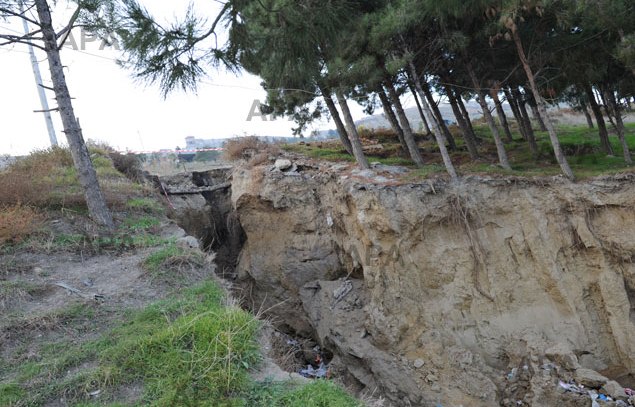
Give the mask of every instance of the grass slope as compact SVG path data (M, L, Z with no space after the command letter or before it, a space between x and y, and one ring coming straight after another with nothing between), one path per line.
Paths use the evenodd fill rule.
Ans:
M536 131L536 136L539 149L539 157L532 157L527 144L517 131L513 132L514 141L505 143L512 171L499 168L495 146L489 130L486 125L475 125L475 131L481 141L478 147L480 158L473 161L468 154L457 128L452 128L458 149L450 152L453 163L461 174L490 174L524 176L540 176L561 174L555 159L547 132ZM616 156L608 156L601 151L597 129L590 129L585 126L559 126L558 131L559 138L570 165L577 177L582 179L594 176L612 174L629 170L623 159L622 149L617 136L611 135L610 140ZM369 131L363 135L368 142L381 144L383 148L368 155L369 161L390 165L401 165L414 168L412 162L405 156L392 132L383 130ZM336 143L317 143L285 145L285 150L303 154L321 160L354 162L354 158L349 155ZM435 142L418 135L418 144L422 152L426 165L408 176L412 179L425 178L433 175L444 174L445 170ZM635 123L626 124L626 139L631 153L635 153Z

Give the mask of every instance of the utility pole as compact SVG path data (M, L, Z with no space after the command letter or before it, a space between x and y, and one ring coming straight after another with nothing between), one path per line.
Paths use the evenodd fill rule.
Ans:
M42 81L38 60L37 60L33 46L29 44L28 46L32 67L41 104L50 140L51 146L57 146L58 144L52 119L48 103ZM29 28L26 20L22 19L25 35L29 35ZM23 15L25 12L23 2L20 0L20 11Z

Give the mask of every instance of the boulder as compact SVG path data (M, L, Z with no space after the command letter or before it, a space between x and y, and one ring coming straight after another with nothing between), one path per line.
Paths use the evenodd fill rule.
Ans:
M593 370L584 368L579 368L575 371L574 378L577 383L589 388L595 389L599 389L609 381L609 379L597 372Z
M282 171L288 170L292 167L292 163L290 160L286 159L277 159L274 164L275 169Z
M559 343L544 351L545 352L545 356L552 361L568 370L575 370L581 367L580 366L577 356L563 344Z
M601 392L610 396L615 399L627 401L628 397L623 387L620 384L613 380L609 380L601 387Z

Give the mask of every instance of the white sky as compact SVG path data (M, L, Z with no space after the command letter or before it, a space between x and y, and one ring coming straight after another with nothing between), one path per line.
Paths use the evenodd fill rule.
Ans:
M250 122L245 121L255 99L265 100L265 92L260 88L260 78L245 73L239 76L218 71L210 71L207 79L201 84L197 95L178 92L172 94L165 100L161 97L158 87L135 83L129 72L117 66L114 61L119 55L115 49L100 49L100 42L87 42L83 53L66 47L62 52L62 62L67 68L65 72L77 116L80 120L85 138L104 141L121 150L154 150L185 145L184 138L191 135L200 138L219 138L247 134L278 136L291 136L292 123L282 119L272 122L263 122L259 117ZM0 48L0 154L18 155L50 145L43 115L32 111L41 109L27 48L24 44ZM145 0L143 2L152 13L168 20L183 13L190 1L152 2ZM65 19L73 10L62 0L52 15L57 28L63 27ZM195 10L213 20L218 3L202 0L195 0ZM45 86L50 84L47 61L43 52L36 49ZM52 112L58 140L65 141L58 113ZM0 21L0 32L11 30L22 32L22 24L17 22L11 25ZM362 109L355 102L349 102L355 119L363 117ZM331 123L319 123L313 128L326 129L336 127ZM50 108L55 106L52 93L47 91ZM75 31L73 38L80 43L80 31Z

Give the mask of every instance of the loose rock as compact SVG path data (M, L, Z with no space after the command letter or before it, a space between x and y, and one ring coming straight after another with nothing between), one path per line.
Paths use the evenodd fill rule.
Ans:
M609 381L609 379L595 371L590 369L582 368L578 368L575 372L574 376L576 381L586 387L596 389L600 388Z
M278 170L283 171L287 170L292 167L292 163L290 160L286 159L277 159L274 164L274 167Z

